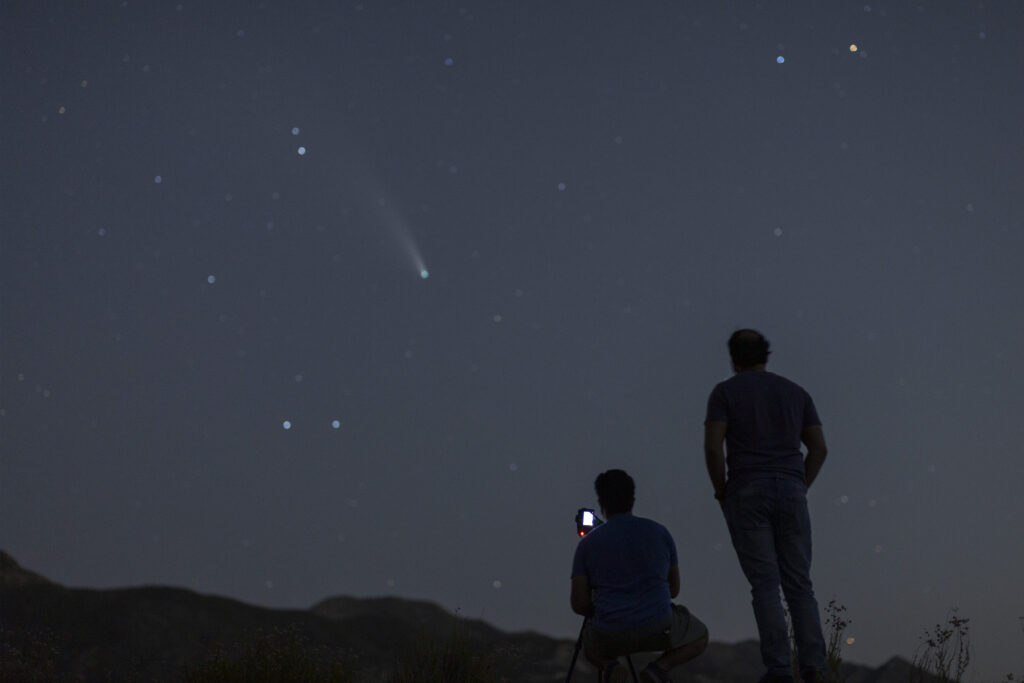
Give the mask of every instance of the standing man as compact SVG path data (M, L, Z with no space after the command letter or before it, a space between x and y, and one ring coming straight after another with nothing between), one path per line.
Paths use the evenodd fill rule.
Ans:
M791 616L802 681L815 683L825 665L825 648L817 603L810 578L811 532L806 493L826 458L827 450L820 421L811 397L802 387L783 377L766 371L770 343L756 330L740 329L731 335L728 345L735 376L718 384L709 396L705 425L705 457L716 500L720 501L741 567L750 583L765 672L761 683L790 683L793 676L787 625L779 591L780 584ZM801 442L808 448L806 457L801 453Z
M640 678L646 683L670 682L669 671L701 654L708 644L707 627L684 606L671 603L680 590L677 550L670 534L660 523L633 515L635 486L632 478L623 470L613 469L600 474L595 481L596 494L607 521L579 540L573 561L571 595L571 609L587 618L583 636L584 655L600 669L601 683L622 681L626 674L617 660L619 656L648 651L661 651L662 655L643 670Z

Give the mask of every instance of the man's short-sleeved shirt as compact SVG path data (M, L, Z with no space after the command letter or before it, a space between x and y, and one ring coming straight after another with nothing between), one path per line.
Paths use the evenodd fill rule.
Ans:
M611 631L635 629L671 614L671 597L668 582L669 567L678 563L676 548L668 529L656 522L629 514L621 514L613 517L580 540L574 556L572 576L588 576L595 611L591 621L594 628Z
M790 476L803 481L805 477L800 437L804 427L822 425L812 399L804 389L788 379L767 371L743 371L718 384L710 394L707 407L706 422L715 421L727 422L726 449L729 483L766 476Z

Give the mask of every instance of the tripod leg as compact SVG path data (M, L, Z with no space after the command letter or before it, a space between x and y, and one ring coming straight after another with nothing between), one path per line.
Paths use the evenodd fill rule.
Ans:
M626 654L626 659L631 676L634 683L639 683L635 669L630 656Z
M581 649L584 631L587 624L588 618L585 617L581 627L579 635L575 644L573 655L566 679L566 683L571 683L573 671Z

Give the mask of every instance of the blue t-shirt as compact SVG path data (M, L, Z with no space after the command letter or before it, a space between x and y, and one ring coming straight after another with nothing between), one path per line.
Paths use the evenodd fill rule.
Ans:
M709 397L705 421L726 421L726 450L729 483L733 485L737 482L765 476L789 476L804 481L805 475L800 436L804 428L821 424L812 399L804 389L788 379L767 371L743 371L716 385Z
M590 623L599 630L630 630L646 625L671 613L671 599L668 581L669 566L679 564L673 538L665 527L651 520L621 513L613 517L580 540L574 556L572 576L587 576L591 587L595 612Z

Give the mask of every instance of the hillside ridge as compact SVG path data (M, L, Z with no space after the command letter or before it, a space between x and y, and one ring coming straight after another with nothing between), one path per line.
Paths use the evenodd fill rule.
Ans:
M488 655L505 680L526 683L565 680L575 641L531 632L507 633L481 620L466 619L432 602L391 597L359 598L344 595L325 598L308 609L263 608L230 598L166 586L96 589L64 587L20 566L12 556L0 550L0 681L20 680L18 666L52 672L52 679L33 674L34 680L129 681L182 681L185 671L195 669L215 655L232 657L263 637L298 639L312 656L323 661L346 660L357 673L357 680L379 680L426 640L458 640ZM760 678L761 664L756 640L730 644L712 642L703 655L678 671L675 680L688 683L748 683ZM846 683L905 683L908 663L897 657L877 669L851 664L842 665ZM581 658L573 679L590 680L594 672ZM636 654L634 662L641 665L652 657Z

